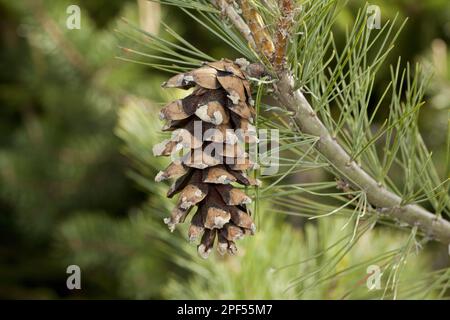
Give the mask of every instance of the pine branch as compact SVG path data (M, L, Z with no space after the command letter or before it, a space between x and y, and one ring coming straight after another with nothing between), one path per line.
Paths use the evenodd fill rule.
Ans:
M289 36L294 22L295 11L294 0L280 0L281 16L277 24L277 29L275 35L275 51L272 59L275 70L279 70L283 69L286 62L286 56Z
M249 27L246 23L238 13L233 6L228 0L212 0L212 3L217 7L221 9L223 14L227 16L233 24L239 31L242 35L248 42L251 48L257 51L257 48L252 32Z
M276 71L279 80L275 85L275 95L286 108L293 113L292 119L303 133L321 138L315 147L341 175L346 177L353 188L360 190L367 194L367 199L372 206L376 207L379 212L403 223L419 228L430 238L435 239L445 244L450 244L450 222L417 205L411 204L404 204L403 198L388 190L355 162L340 143L334 138L315 112L301 90L295 88L294 76L292 71L286 68L282 68ZM237 11L229 5L225 0L215 2L242 33L247 31L251 29L242 25L242 21L236 18ZM254 48L264 48L264 43L256 43L256 45L250 44ZM243 33L244 38L250 38L249 33ZM253 40L259 39L254 34ZM262 56L265 52L258 51ZM280 10L283 14L287 13Z

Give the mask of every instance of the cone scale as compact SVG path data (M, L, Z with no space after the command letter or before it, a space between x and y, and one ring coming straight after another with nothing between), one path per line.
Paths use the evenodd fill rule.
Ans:
M158 173L154 180L158 182L171 179L175 181L166 194L170 198L177 196L177 202L169 217L163 220L172 232L178 223L183 223L191 215L188 234L189 240L194 242L199 241L197 249L200 257L207 258L215 246L220 254L235 254L237 250L235 241L255 232L256 228L248 207L252 199L244 192L244 187L258 185L259 181L248 176L245 171L256 168L245 151L245 144L257 142L256 131L252 124L255 114L250 86L245 74L246 64L240 59L235 62L224 60L208 63L199 68L189 72L175 75L162 85L165 88L193 89L191 94L182 99L167 104L160 112L160 119L167 121L162 131L172 131L172 137L153 147L154 156L171 156L172 161L166 169Z

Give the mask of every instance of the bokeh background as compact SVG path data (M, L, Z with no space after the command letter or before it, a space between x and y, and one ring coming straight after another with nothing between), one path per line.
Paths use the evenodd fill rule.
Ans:
M171 98L170 93L160 91L160 84L168 75L145 66L116 59L122 41L117 32L126 27L120 18L125 17L150 33L158 34L161 19L199 48L215 58L234 57L235 53L178 9L142 0L88 0L66 1L26 0L20 1L0 0L0 298L62 299L135 298L143 299L218 298L297 298L300 292L287 289L291 280L318 267L311 264L279 269L315 254L340 237L332 220L306 225L291 217L280 217L270 213L270 208L262 208L260 232L240 245L242 254L237 257L217 258L203 261L196 257L195 247L186 243L183 230L171 235L161 221L171 206L163 197L166 187L154 184L152 177L166 162L152 157L151 146L159 137L160 124L156 117L158 106ZM428 145L434 153L437 166L444 173L446 164L444 158L450 100L450 60L447 47L450 39L450 4L448 0L375 0L371 3L381 6L382 22L391 19L398 12L409 20L388 63L395 63L399 54L404 61L421 62L434 73L427 96L428 102L421 115L421 130ZM361 241L357 248L337 268L342 268L396 245L404 235L388 231L380 233L376 231ZM340 298L357 285L359 277L352 275L302 293L301 298ZM414 275L449 265L445 249L437 247L415 259L407 271ZM337 22L336 37L343 45L345 26L351 23L362 2L351 0ZM72 264L80 265L82 272L82 290L66 289L66 267ZM81 9L81 30L66 29L67 7L76 3ZM379 76L376 93L381 94L389 78L387 63L385 77Z

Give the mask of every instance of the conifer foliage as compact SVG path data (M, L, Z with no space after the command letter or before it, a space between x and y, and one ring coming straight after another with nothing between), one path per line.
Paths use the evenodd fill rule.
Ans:
M172 232L178 223L183 222L196 205L197 209L191 220L188 235L191 242L201 237L198 252L201 257L208 258L217 238L217 250L222 255L226 253L235 254L237 250L235 241L248 234L253 234L256 228L247 206L252 200L239 186L254 186L260 182L246 174L247 170L254 168L254 164L245 150L245 143L253 143L257 141L255 128L252 124L255 114L250 85L244 72L249 65L245 59L239 59L234 62L227 60L206 63L201 67L186 73L177 74L162 85L166 88L193 89L192 93L185 98L171 102L160 111L160 118L167 121L163 131L172 131L171 137L154 146L153 152L155 156L171 156L173 162L163 171L159 172L155 179L158 182L169 179L178 178L170 188L167 195L170 199L179 193L178 201L169 218L164 220Z

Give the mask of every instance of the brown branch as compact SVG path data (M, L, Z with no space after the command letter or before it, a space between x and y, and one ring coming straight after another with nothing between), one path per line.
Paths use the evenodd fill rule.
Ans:
M401 198L381 185L375 180L355 162L339 143L332 137L328 130L318 117L300 89L295 90L293 78L289 71L284 71L281 75L276 87L276 94L282 103L289 110L297 114L293 119L303 133L315 136L320 137L319 143L315 147L341 175L345 176L353 187L364 192L370 204L379 209L380 212L411 226L417 226L430 237L438 240L446 244L450 244L450 222L426 210L420 206L411 204L406 205L402 205L403 202Z
M264 22L258 12L251 3L247 0L240 0L241 5L242 15L247 23L256 43L257 51L265 56L266 58L271 59L275 50L273 42L269 34L266 29Z
M285 68L286 62L286 56L288 44L289 37L291 33L294 22L295 10L294 0L279 0L279 5L281 13L274 36L275 40L275 51L272 58L272 63L276 71L280 71Z
M275 94L281 103L290 111L294 114L293 120L303 133L318 137L320 140L315 147L318 152L322 154L341 176L345 177L352 187L365 193L369 202L372 206L376 207L379 212L399 221L406 223L411 226L416 226L425 233L428 237L433 238L445 244L450 244L450 222L428 211L419 205L411 204L404 205L402 198L384 187L374 179L354 161L337 140L333 138L328 130L316 114L300 89L295 90L295 83L294 78L290 70L286 69L278 70L278 75L279 80L275 86ZM264 43L256 43L256 47L262 47ZM255 40L260 39L253 34ZM243 29L242 26L237 29Z

